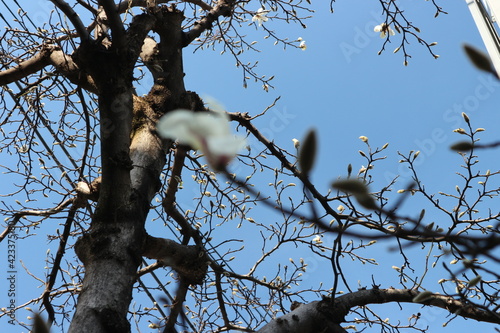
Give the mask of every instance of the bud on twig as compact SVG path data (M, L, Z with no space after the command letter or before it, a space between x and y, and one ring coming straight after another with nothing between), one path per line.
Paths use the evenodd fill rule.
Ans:
M310 130L306 136L306 137L299 152L298 160L300 169L304 174L308 174L311 170L313 166L316 155L317 144L316 135L314 130Z
M498 78L497 72L496 72L492 63L488 55L472 46L465 44L464 43L463 47L470 61L479 69L490 73L494 75Z

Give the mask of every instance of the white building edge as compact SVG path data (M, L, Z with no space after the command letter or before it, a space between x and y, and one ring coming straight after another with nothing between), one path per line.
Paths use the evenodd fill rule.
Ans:
M500 0L466 0L466 2L479 31L495 69L500 78L500 39L498 30L500 19Z

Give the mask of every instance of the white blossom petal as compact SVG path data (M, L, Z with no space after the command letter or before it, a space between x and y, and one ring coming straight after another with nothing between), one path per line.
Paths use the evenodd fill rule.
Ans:
M252 22L256 22L257 20L258 25L261 26L263 22L267 22L268 20L268 18L266 16L269 11L264 9L265 8L259 8L256 13L252 18Z
M380 32L380 37L382 38L386 38L387 34L392 35L392 36L395 35L395 31L388 25L385 23L381 23L381 24L374 27L374 31L376 32Z
M178 140L182 144L186 144L191 145L195 149L200 149L199 139L192 133L190 124L194 123L195 121L194 113L189 110L178 109L170 112L161 118L157 125L157 131L160 136L174 140Z
M197 112L182 109L171 111L160 119L157 125L157 130L159 135L165 138L176 140L180 143L190 145L193 149L200 150L205 156L210 164L214 169L219 170L227 165L246 144L246 138L232 135L229 124L229 118L222 108L215 107L216 111L212 112L203 111Z

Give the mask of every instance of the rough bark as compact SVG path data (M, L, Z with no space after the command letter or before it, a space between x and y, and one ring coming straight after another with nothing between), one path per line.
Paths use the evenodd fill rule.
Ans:
M171 267L189 284L201 284L207 271L209 259L203 249L195 245L191 246L184 245L177 243L172 240L147 236L144 247L143 256L158 260L160 264Z
M326 317L325 314L319 311L320 301L316 301L306 304L302 304L293 311L285 315L271 321L257 332L260 333L281 333L279 332L288 333L314 333L323 332L328 333L347 332L342 329L338 323L332 322L331 318Z
M75 250L85 266L85 274L82 290L78 299L77 308L69 332L130 332L130 325L126 317L132 294L132 288L136 278L136 272L141 260L141 244L144 237L143 225L145 218L138 208L138 201L131 188L130 171L132 167L129 151L133 104L132 69L128 66L129 58L97 48L85 54L86 58L82 62L94 78L99 88L99 108L100 114L102 179L99 199L93 219L90 232L78 240ZM94 66L85 60L95 59Z
M328 332L335 333L346 331L339 325L346 320L343 318L349 313L350 309L359 306L365 306L371 304L378 304L395 302L417 304L412 301L420 292L413 289L381 289L375 288L367 290L361 290L340 296L332 300L328 298L318 301L306 304L302 304L289 313L273 320L259 330L258 333L305 333ZM463 317L485 322L500 323L500 315L493 312L470 306L464 301L455 299L451 297L438 294L434 294L427 299L419 304L439 307L445 309L451 313L456 313Z
M71 56L63 52L58 45L47 44L42 46L41 50L31 58L21 62L16 66L0 72L0 85L5 85L14 82L39 71L49 65L53 65L56 71L70 80L73 84L77 85L86 90L93 93L98 93L97 88L91 76L88 75L80 69Z
M94 44L79 52L81 67L92 75L98 87L101 130L101 146L102 178L99 198L90 232L77 242L76 251L85 266L86 272L74 317L69 332L130 332L130 325L126 317L144 248L146 237L144 226L149 209L149 203L159 188L159 177L165 162L165 151L167 143L160 140L154 132L155 120L172 107L171 99L180 100L184 92L181 47L169 40L172 52L177 59L167 73L168 80L155 84L159 88L151 90L158 95L143 100L133 95L132 71L147 33L153 26L147 14L137 17L124 38L118 33L119 44L113 43L109 49ZM182 16L176 11L168 11L160 27L168 22L171 35L181 35ZM151 252L154 247L147 248L149 257L160 256ZM153 109L148 100L157 103ZM169 89L165 82L176 89ZM163 244L158 240L155 244Z

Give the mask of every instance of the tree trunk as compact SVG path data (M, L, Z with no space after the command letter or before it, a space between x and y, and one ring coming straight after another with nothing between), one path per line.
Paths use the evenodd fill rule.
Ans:
M138 209L140 205L131 187L130 172L133 164L129 152L133 105L132 69L127 64L129 60L108 50L98 50L90 57L98 59L99 68L87 67L97 83L100 92L99 97L102 179L98 204L91 225L90 231L77 241L75 251L86 267L82 290L78 299L77 308L69 332L130 332L130 325L126 317L131 297L137 269L141 261L141 246L144 235L144 209ZM103 71L106 75L95 71Z
M89 232L77 241L75 250L85 266L85 275L81 294L78 299L76 312L69 329L69 333L78 332L130 332L130 324L126 318L138 269L145 249L147 236L144 227L149 210L151 200L160 188L160 176L166 160L165 154L171 142L161 141L155 133L156 120L163 114L178 106L188 96L184 90L182 62L182 13L172 9L163 8L155 13L157 25L152 29L161 34L158 57L166 64L148 96L144 98L134 97L132 70L140 50L127 44L129 49L118 51L113 49L91 52L85 51L84 64L98 86L100 115L102 176L99 199ZM147 31L142 34L141 46ZM136 59L126 58L132 53ZM99 64L97 69L93 64Z

